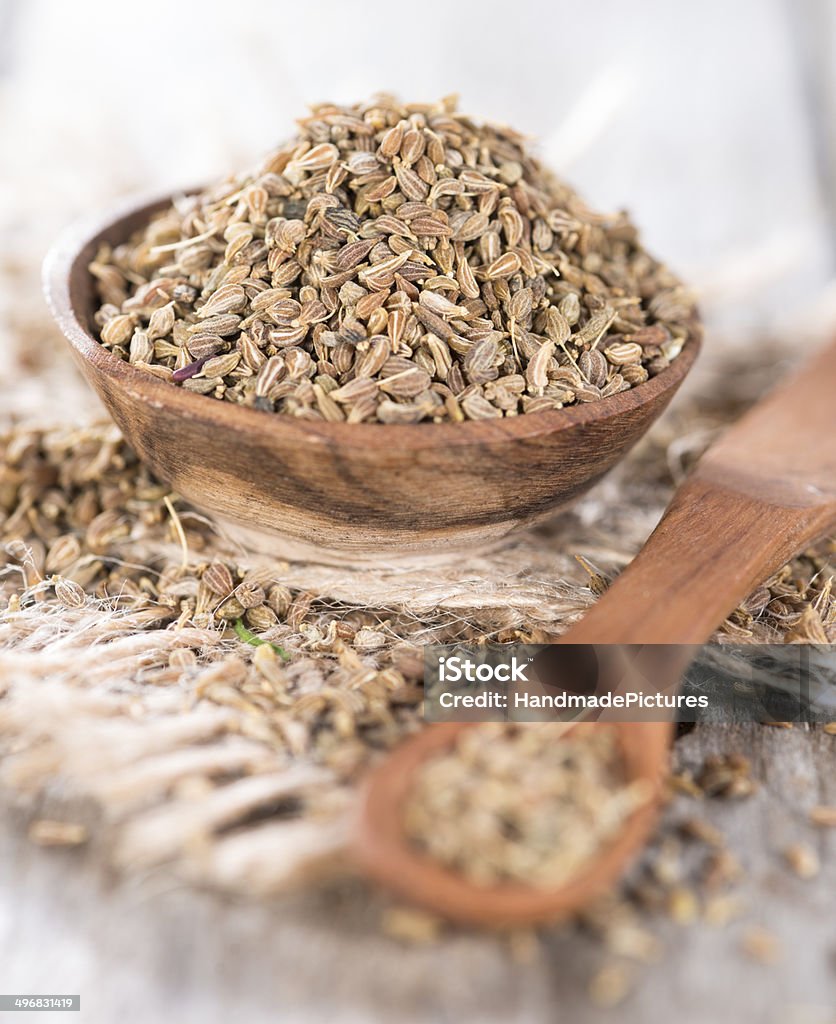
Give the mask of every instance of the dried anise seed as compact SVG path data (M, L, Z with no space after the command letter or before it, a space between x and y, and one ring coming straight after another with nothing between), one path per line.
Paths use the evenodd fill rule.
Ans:
M319 104L300 124L300 134L250 171L225 180L163 211L122 246L103 245L89 268L102 304L95 317L102 344L137 367L195 393L307 419L354 423L372 420L385 423L495 418L606 399L663 371L694 329L693 307L677 278L644 251L626 215L601 216L590 211L575 192L539 164L516 132L459 115L448 99L434 105L410 105L384 95L350 107ZM489 387L499 376L520 375L524 388ZM570 385L561 374L568 369L578 376Z
M233 579L229 568L221 562L214 562L203 573L202 580L214 594L224 597L228 595L232 592L234 585Z
M412 842L428 854L477 883L486 885L509 880L531 885L558 886L588 862L617 833L625 820L649 795L642 783L627 780L613 730L601 729L577 739L560 723L527 723L523 726L484 724L462 733L450 752L427 761L418 772L404 812L404 827Z

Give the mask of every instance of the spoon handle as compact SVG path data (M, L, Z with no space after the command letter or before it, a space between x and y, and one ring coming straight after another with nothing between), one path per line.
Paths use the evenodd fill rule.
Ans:
M836 527L836 345L834 341L795 378L749 412L708 451L680 489L641 552L578 625L561 639L567 643L694 644L703 643L730 612L762 581L810 543Z

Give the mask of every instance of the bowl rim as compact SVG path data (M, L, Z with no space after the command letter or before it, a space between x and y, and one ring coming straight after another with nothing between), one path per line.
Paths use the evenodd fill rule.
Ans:
M195 193L195 189L126 198L99 213L75 221L60 236L45 256L42 273L43 291L52 316L78 355L133 399L156 408L164 407L188 419L211 420L234 432L257 433L303 444L311 443L363 448L388 446L422 449L528 439L607 421L651 403L669 391L675 391L691 369L701 347L701 324L697 311L694 315L681 351L665 370L643 383L603 400L564 408L495 419L405 424L362 423L356 424L308 420L280 414L271 415L237 403L225 402L179 388L113 355L95 337L73 299L73 283L79 273L88 274L87 261L97 246L108 237L118 237L125 221L149 218L178 197Z

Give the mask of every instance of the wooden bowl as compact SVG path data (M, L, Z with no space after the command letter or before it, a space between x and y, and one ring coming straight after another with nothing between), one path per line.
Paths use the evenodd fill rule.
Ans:
M517 529L533 524L576 499L619 461L662 412L692 366L699 347L698 323L670 368L640 386L593 404L492 421L404 425L319 423L270 414L183 390L113 356L95 338L92 318L96 305L94 282L87 269L101 242L121 243L171 201L167 198L117 211L99 222L74 228L50 253L43 269L48 303L82 370L130 444L158 476L188 500L228 526L248 545L279 555L350 564L418 556L433 556L495 544Z

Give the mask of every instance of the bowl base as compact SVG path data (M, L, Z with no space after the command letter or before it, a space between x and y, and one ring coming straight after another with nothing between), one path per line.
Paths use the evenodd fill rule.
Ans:
M490 532L484 529L464 531L453 536L433 537L414 533L404 537L401 544L391 540L387 545L373 548L352 547L334 547L292 536L246 526L236 521L213 514L212 518L224 536L232 542L251 552L290 562L316 564L354 569L390 567L408 569L446 565L461 560L463 555L476 556L488 553L508 544L520 532L507 524L500 524Z

